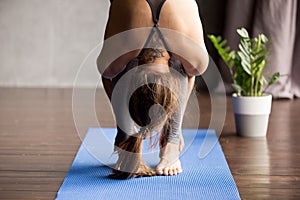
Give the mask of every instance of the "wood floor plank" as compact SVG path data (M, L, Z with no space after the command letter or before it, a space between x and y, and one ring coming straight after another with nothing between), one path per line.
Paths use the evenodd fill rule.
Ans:
M3 191L13 191L13 190L30 191L34 192L41 191L53 191L57 190L57 184L52 184L58 182L62 179L59 177L35 177L37 178L29 177L20 177L16 178L6 177L0 177L0 190Z
M242 199L245 200L262 200L266 199L275 200L299 200L300 193L299 190L295 189L278 189L266 188L259 188L239 187L239 191L242 195Z
M249 176L245 175L237 175L236 177L235 175L236 182L240 187L251 188L261 188L282 189L299 189L300 191L300 176L285 176L281 175L277 176L259 175L253 175Z
M56 192L42 191L28 191L18 190L14 189L14 190L1 191L0 194L1 195L0 198L4 200L47 200L54 199L55 195L56 197Z
M72 162L74 155L72 156L61 155L63 156L55 155L9 155L11 156L4 155L0 155L0 160L2 161L0 165L0 170L24 170L28 171L33 170L40 171L38 170L54 171L58 170L59 171L66 171L66 169L68 169Z
M10 178L44 178L51 177L60 178L60 177L65 175L67 173L64 171L32 171L12 170L5 170L7 171L0 170L0 177L3 178L3 177ZM43 168L42 170L44 170Z

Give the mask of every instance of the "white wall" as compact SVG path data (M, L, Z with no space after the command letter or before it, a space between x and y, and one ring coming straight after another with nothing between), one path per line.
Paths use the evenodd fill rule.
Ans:
M104 29L107 19L109 4L109 0L0 0L0 86L37 87L72 87L75 77L80 65L91 49L101 42L104 33ZM98 77L95 61L96 54L94 54L87 59L91 69L87 71L84 77L78 84L84 86L94 86L93 78Z

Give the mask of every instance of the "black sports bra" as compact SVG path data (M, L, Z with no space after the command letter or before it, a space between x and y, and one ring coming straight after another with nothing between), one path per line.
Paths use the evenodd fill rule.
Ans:
M170 56L171 57L172 57L172 53L171 53L163 35L158 26L161 10L166 0L146 0L150 7L152 14L152 19L154 24L152 29L144 45L144 47L142 51L140 52L139 56L142 55L144 49L148 47L150 43L153 38L155 32L161 41L164 47L167 51ZM114 0L110 0L111 3Z
M175 59L171 52L165 39L158 25L159 20L160 16L161 10L166 0L146 0L149 5L151 9L152 15L152 19L154 24L150 33L145 44L144 43L144 47L141 51L138 57L143 54L143 53L151 41L155 33L156 33L158 37L161 41L164 47L168 53L170 57L168 64L169 66L170 67L174 69L180 73L184 76L186 76L186 74L183 66L179 60Z
M161 31L159 28L158 24L160 16L161 10L166 0L160 0L162 1L154 0L146 0L149 5L151 9L152 15L152 19L154 24L152 29L148 37L143 49L147 48L152 40L155 33L156 33L158 37L161 41L164 47L167 51L170 57L172 57L172 53L169 50L169 48ZM140 54L144 53L143 52L143 50L142 50Z
M158 26L159 19L162 7L166 1L167 0L160 0L162 1L156 0L146 0L150 7L152 12L152 19L154 24L150 33L145 43L143 48L139 54L137 58L131 60L127 65L123 71L116 76L113 80L113 82L117 82L126 72L135 67L139 65L139 60L140 56L142 56L144 51L146 50L154 35L156 33L159 38L164 46L170 57L169 62L168 60L169 67L173 68L174 69L184 76L187 76L185 72L184 68L180 61L174 58L161 31ZM114 0L110 0L111 2Z

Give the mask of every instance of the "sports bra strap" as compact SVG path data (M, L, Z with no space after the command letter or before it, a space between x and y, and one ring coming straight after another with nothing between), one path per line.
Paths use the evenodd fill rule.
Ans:
M159 20L161 10L163 5L166 1L167 0L161 0L161 1L158 5L158 0L146 0L148 3L150 7L152 12L152 16L154 24L157 24Z

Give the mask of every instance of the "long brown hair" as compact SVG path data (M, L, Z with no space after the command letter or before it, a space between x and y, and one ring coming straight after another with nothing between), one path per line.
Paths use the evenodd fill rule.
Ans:
M157 144L158 141L162 143L166 136L165 131L160 131L167 128L170 133L172 131L171 120L173 113L180 108L180 103L177 95L181 93L181 87L179 77L170 72L166 73L161 73L150 70L145 66L137 67L137 68L131 80L129 87L135 89L131 96L128 96L128 108L131 117L137 125L141 127L139 131L130 136L120 144L119 150L117 150L119 157L116 167L116 173L110 176L113 178L128 178L142 176L152 176L156 173L145 164L142 158L142 142L145 137L150 137L150 144ZM152 132L158 134L159 140L153 143L152 140Z
M137 71L136 76L132 81L132 86L137 85L142 85L134 91L129 100L129 111L132 118L136 124L142 127L140 131L145 131L148 133L139 133L144 136L149 134L151 140L151 133L154 131L158 132L169 122L172 115L175 110L179 107L179 103L178 99L176 95L179 91L179 85L176 78L170 73L160 73L148 70L146 65L144 68ZM145 82L145 84L140 83L140 81Z

